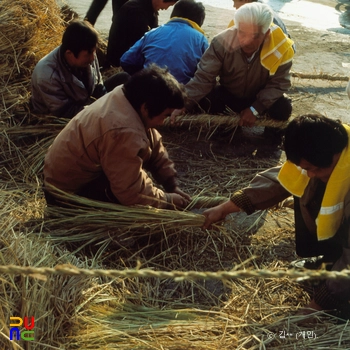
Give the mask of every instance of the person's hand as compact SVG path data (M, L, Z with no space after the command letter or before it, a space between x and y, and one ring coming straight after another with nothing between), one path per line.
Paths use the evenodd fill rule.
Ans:
M184 114L186 109L184 108L180 109L176 109L171 113L170 120L170 124L173 125L175 124L176 117L179 115L180 115Z
M205 222L203 226L203 229L206 229L212 225L212 224L225 219L226 215L225 214L220 206L216 206L216 207L211 208L204 211L203 214L205 217Z
M174 208L179 208L183 209L187 207L190 201L184 197L177 193L169 193L171 201L171 203L176 207Z
M177 186L176 186L173 191L173 193L176 193L180 195L184 198L190 202L192 200L190 195L184 192Z
M254 115L250 109L251 108L247 108L243 110L242 110L240 114L240 119L239 124L240 126L244 126L251 127L255 125L257 119Z
M240 208L230 200L228 200L228 201L221 204L212 208L208 209L203 212L203 214L205 217L205 222L202 228L206 229L211 226L211 224L225 219L226 216L231 213L240 211Z

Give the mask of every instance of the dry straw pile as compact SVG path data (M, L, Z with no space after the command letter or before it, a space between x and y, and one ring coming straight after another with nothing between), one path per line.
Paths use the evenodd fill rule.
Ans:
M249 181L257 171L280 163L279 155L260 156L253 150L248 154L237 156L229 144L201 138L186 129L162 130L168 149L177 164L183 189L192 194L194 201L186 212L164 211L141 207L129 208L98 203L60 194L67 201L71 202L71 208L45 210L45 202L40 188L43 157L54 136L66 124L64 119L32 116L27 109L30 74L36 61L59 44L64 26L55 0L1 0L0 5L0 33L3 47L0 51L1 81L0 203L0 262L3 272L0 276L0 349L234 349L344 349L350 347L349 328L347 324L338 324L336 318L319 313L309 320L295 312L311 298L297 282L287 277L275 278L258 276L242 279L184 279L148 277L110 277L75 273L71 275L33 273L29 275L14 273L8 265L52 268L58 266L79 269L150 269L156 272L189 271L285 271L290 261L295 258L293 246L293 220L289 208L257 213L248 218L242 214L235 215L226 223L208 231L201 230L203 219L199 207L214 205L207 200L219 202ZM10 317L34 317L34 340L10 340Z
M41 1L35 0L4 0L0 2L0 35L1 39L0 60L0 93L2 98L0 110L1 122L5 122L13 123L12 117L15 112L17 116L22 115L27 109L29 83L32 70L37 61L60 43L63 24L60 14L60 10L56 4L55 0L45 0Z

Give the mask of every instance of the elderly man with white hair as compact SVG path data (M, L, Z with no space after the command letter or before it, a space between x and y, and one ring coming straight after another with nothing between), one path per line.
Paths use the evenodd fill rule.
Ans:
M262 3L255 2L241 6L236 12L234 18L234 26L227 29L217 35L213 38L209 47L203 55L197 67L195 75L186 85L186 91L190 100L186 107L187 111L194 111L198 105L204 110L212 114L223 113L228 107L235 112L240 114L240 126L254 126L257 119L264 115L272 119L281 121L288 120L292 111L291 101L285 94L291 86L290 73L294 51L292 47L293 41L288 38L279 27L273 24L273 12L269 6ZM269 137L275 137L280 140L279 130L272 128L265 128L265 135ZM172 115L179 114L179 110Z

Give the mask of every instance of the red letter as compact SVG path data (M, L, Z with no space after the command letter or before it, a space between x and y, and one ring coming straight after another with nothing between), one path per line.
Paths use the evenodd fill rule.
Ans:
M35 324L34 318L32 315L31 318L30 325L28 325L28 318L26 315L24 318L24 327L28 330L30 330L34 328L34 322Z

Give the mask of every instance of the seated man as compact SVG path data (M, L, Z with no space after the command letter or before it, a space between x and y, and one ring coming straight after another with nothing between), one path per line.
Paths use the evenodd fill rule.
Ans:
M112 24L110 28L107 49L107 59L110 65L116 66L120 66L120 58L127 50L149 30L158 27L158 10L165 10L176 3L178 1L172 0L128 0L118 11L113 13Z
M192 111L197 102L204 111L214 114L225 112L227 107L240 115L240 126L253 126L259 117L266 114L273 119L281 121L288 120L291 114L292 108L290 99L285 96L291 85L290 74L294 52L292 46L293 42L287 38L279 27L272 25L272 11L268 5L256 2L243 6L235 12L235 26L227 29L215 36L199 62L195 75L186 85L186 91L190 100L185 108ZM173 115L180 114L177 110Z
M350 127L332 119L319 115L305 115L296 118L290 122L286 129L284 144L287 160L281 167L273 168L259 174L254 178L249 186L234 193L228 201L204 212L206 220L203 228L208 228L211 223L224 219L229 213L237 212L243 210L248 214L271 207L290 196L294 195L295 230L296 238L296 251L299 256L306 257L323 256L322 260L312 259L297 262L309 263L309 268L317 268L322 262L330 263L333 271L339 271L350 266L350 150L349 145ZM345 318L350 318L350 280L326 280L316 290L312 300L308 306L317 310L336 310L336 315Z
M133 74L152 63L156 63L159 67L167 67L172 75L180 82L186 84L194 74L198 63L204 52L208 47L208 42L201 29L205 16L205 9L202 3L191 0L180 0L174 6L171 16L171 20L165 24L148 32L138 41L121 57L120 64L124 71Z
M37 64L33 72L31 80L31 87L32 93L30 101L32 112L40 114L49 114L65 118L71 118L84 108L85 106L90 104L120 83L123 83L123 76L118 77L119 81L112 77L107 80L104 85L99 68L99 64L96 54L96 49L98 41L98 34L94 28L87 22L81 21L72 21L67 27L62 38L62 44L40 60Z
M185 96L183 89L173 76L164 69L152 65L135 74L123 85L116 88L83 110L71 120L59 134L46 154L44 165L44 190L48 204L55 204L54 188L97 200L116 203L129 206L137 204L170 209L186 207L190 197L179 189L176 177L177 173L162 143L161 136L154 127L161 125L166 117L170 115L174 109L183 107ZM163 188L156 187L146 171L151 173L153 177Z

